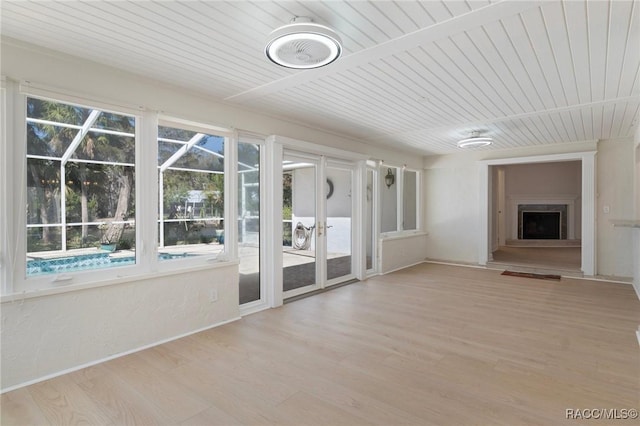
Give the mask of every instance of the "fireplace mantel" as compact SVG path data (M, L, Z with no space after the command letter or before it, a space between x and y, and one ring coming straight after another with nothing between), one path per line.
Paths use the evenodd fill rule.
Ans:
M543 195L520 194L518 195L511 195L506 197L509 208L509 212L510 226L509 225L510 234L509 239L517 240L519 236L518 233L518 205L567 205L567 239L571 240L576 239L575 228L576 223L575 216L575 205L580 201L580 196L572 195L553 195L555 196Z

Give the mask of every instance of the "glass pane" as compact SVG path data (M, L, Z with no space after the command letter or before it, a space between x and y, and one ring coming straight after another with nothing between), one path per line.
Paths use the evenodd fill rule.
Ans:
M27 224L60 224L62 220L61 217L61 206L60 161L35 159L27 158Z
M96 248L101 248L101 241L102 231L100 225L76 225L67 227L67 249Z
M352 274L352 258L351 254L352 242L351 236L352 232L352 171L327 167L327 201L326 205L327 213L327 280Z
M103 164L96 161L135 162L135 137L111 134L111 131L135 133L135 118L61 103L28 98L27 141L29 155L43 154L61 159L41 160L27 157L27 274L32 275L79 271L135 263L135 169L131 166ZM62 160L72 141L93 111L97 111L98 119L93 128L102 128L110 131L89 131L72 156L86 161ZM33 119L46 120L46 124L28 122ZM124 257L131 257L127 262L114 261ZM62 194L66 201L62 205Z
M158 165L160 166L164 163L181 148L185 144L175 143L169 142L159 141L158 152Z
M135 164L135 137L107 134L89 131L75 151L71 158L75 159L94 160L107 162Z
M381 171L380 175L381 211L381 232L392 232L397 231L397 187L396 178L398 170L395 168L388 168Z
M41 258L41 254L47 254L44 252L58 251L62 250L61 231L61 226L36 226L36 227L27 227L27 260L38 258ZM37 257L32 255L37 253Z
M46 125L34 123L27 123L27 154L31 155L46 156L50 157L61 158L73 140L79 130L51 125Z
M160 182L159 213L159 241L161 260L167 260L202 255L216 255L224 250L224 138L219 136L203 134L184 129L160 126L158 130L159 134L158 178ZM184 147L189 148L175 159L174 154Z
M83 230L81 226L71 226L67 228L67 250L55 252L49 250L45 256L40 253L30 252L27 257L27 275L57 274L71 272L127 266L135 264L135 253L132 245L135 240L135 229L131 226L127 226L119 244L109 245L100 243L102 231L98 225L89 225L88 230L88 237L82 237Z
M366 270L371 270L373 267L373 263L374 245L375 241L374 236L375 235L374 222L374 170L367 170L366 199L367 204L365 213L366 217Z
M417 226L417 172L413 171L406 171L405 169L404 175L403 198L403 230L415 230Z
M34 98L29 97L27 100L27 117L37 119L79 126L83 124L89 116L91 109L81 107L62 103Z
M178 168L195 170L224 172L224 138L216 136L202 135L199 141L170 166L170 168Z
M135 118L131 116L123 115L107 112L101 112L99 116L91 128L103 129L132 134L130 135L135 136Z
M246 303L260 299L260 211L260 145L240 142L238 148L238 247L240 262L239 270L240 274L239 293L240 304Z
M168 139L176 141L188 142L191 138L197 134L197 132L184 129L177 128L165 126L158 126L158 139Z
M81 163L71 163L70 161L65 169L66 195L66 223L84 223L98 221L102 218L109 216L104 210L104 207L112 206L116 200L111 199L115 195L111 192L113 188L112 182L107 181L109 176L113 177L114 173L107 173L109 167L101 164ZM132 200L129 208L133 207Z
M283 176L283 289L286 291L316 284L316 243L315 239L316 207L315 203L316 173L316 165L302 162L292 162L286 156L283 165L285 171Z

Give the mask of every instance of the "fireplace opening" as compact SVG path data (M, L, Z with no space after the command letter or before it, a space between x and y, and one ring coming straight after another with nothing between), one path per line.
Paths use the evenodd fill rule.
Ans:
M561 212L557 211L553 212L529 211L522 211L522 239L561 239Z

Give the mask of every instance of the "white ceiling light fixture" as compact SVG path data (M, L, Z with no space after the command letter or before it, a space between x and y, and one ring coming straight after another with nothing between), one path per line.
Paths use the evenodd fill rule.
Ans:
M470 134L468 138L458 141L457 144L458 148L469 148L482 147L490 145L493 143L493 138L480 136L480 132L475 131Z
M284 67L296 69L307 69L318 68L330 64L340 57L342 53L341 39L334 30L326 26L314 23L310 18L302 17L294 17L290 24L277 28L269 36L265 49L266 57L276 64Z

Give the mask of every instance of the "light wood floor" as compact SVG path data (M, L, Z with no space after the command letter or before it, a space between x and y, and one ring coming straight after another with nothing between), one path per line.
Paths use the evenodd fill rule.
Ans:
M528 266L553 268L580 271L581 267L581 247L521 247L501 246L493 254L493 261L497 262Z
M246 317L234 323L2 395L2 425L88 424L293 425L479 425L562 424L566 408L637 408L640 391L640 353L635 333L640 321L640 303L630 285L567 279L557 282L502 276L497 271L432 264L423 265L354 284Z

